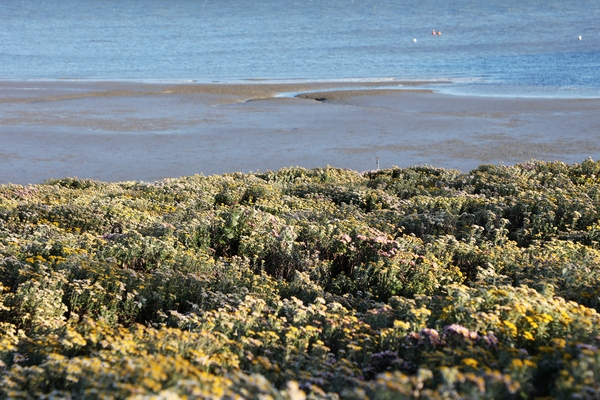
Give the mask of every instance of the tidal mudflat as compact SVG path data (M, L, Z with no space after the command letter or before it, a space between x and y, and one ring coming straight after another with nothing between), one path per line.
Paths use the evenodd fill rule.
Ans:
M4 81L0 86L0 183L39 183L51 178L75 177L109 181L138 180L150 181L186 175L274 170L288 166L319 167L329 165L357 170L375 169L377 156L380 167L430 165L467 171L483 163L508 165L532 159L578 163L589 157L597 159L600 153L600 99L559 99L455 96L436 93L420 82L340 82L326 83L160 84L70 81Z

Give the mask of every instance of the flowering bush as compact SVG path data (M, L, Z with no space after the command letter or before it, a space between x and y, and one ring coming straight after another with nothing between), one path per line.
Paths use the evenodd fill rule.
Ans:
M598 397L600 390L600 263L599 164L591 160L575 165L532 161L510 167L485 165L467 174L429 167L399 168L362 173L332 168L314 169L291 168L262 173L183 177L151 183L137 182L106 183L70 178L30 186L0 185L0 398L215 398L334 399L469 398Z

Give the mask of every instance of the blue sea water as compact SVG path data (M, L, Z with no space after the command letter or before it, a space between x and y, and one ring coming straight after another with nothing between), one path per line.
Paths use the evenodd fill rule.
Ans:
M92 80L232 82L252 80L281 81L375 80L428 80L437 90L458 94L559 97L600 97L600 0L505 0L501 2L465 0L102 0L0 0L0 80L52 80L71 79ZM442 35L431 36L432 29L442 31ZM435 85L440 81L452 81L451 85Z

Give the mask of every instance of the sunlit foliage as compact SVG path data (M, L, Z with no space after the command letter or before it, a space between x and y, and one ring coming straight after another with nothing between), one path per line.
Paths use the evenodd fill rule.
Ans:
M578 165L533 161L513 166L483 165L469 173L430 167L397 168L361 173L333 168L312 169L291 168L261 173L186 177L161 181L108 183L70 178L30 186L0 185L0 397L5 398L255 398L288 399L519 398L600 398L600 206L600 164L589 159Z

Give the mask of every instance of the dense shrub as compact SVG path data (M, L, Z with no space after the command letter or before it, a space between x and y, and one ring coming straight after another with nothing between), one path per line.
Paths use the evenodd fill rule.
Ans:
M483 165L469 173L430 167L396 168L361 173L329 167L316 169L290 168L262 173L183 177L151 183L137 182L107 183L69 178L31 186L0 185L0 397L5 398L179 398L381 398L598 398L600 391L600 288L600 164L588 159L579 165L533 161L513 166Z

